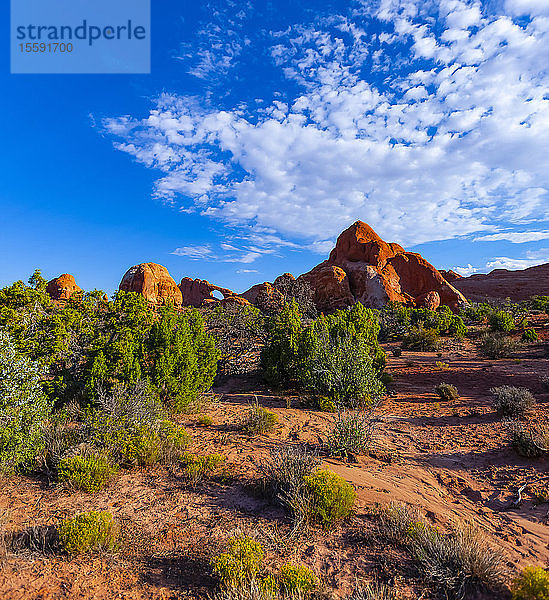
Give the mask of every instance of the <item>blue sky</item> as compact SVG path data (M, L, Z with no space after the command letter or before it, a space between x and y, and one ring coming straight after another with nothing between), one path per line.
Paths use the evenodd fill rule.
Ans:
M239 291L286 271L301 274L326 257L339 232L357 219L367 221L384 238L421 253L439 268L459 268L463 274L500 267L521 268L549 261L549 5L546 0L505 0L490 2L459 0L268 1L258 2L219 0L194 4L154 0L152 16L152 71L150 75L10 75L8 40L4 37L4 67L1 77L4 151L1 167L0 285L26 278L37 267L49 278L64 272L73 273L82 287L114 291L127 267L148 260L165 265L178 282L183 276L200 277Z

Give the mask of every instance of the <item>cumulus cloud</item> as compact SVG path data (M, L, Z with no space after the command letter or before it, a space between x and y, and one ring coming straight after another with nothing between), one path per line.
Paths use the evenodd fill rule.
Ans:
M467 277L471 275L480 271L480 270L481 269L473 267L470 263L466 266L464 267L460 267L458 266L451 268L460 275L464 277Z
M358 218L367 221L386 239L408 245L476 233L487 242L491 231L549 220L549 171L545 165L549 150L549 20L541 17L516 20L521 14L542 15L542 0L507 0L504 14L489 14L479 2L464 0L383 0L361 3L358 9L268 35L265 40L274 66L291 85L287 97L221 107L206 105L194 98L162 94L148 116L108 118L103 125L117 139L116 147L161 173L156 185L156 196L248 232L252 224L262 242L238 255L243 263L258 259L258 248L304 247L326 251L338 232ZM383 31L378 37L364 34L372 24Z
M549 248L543 248L539 250L527 252L524 258L497 257L487 263L486 268L487 270L500 269L519 270L543 264L549 262Z

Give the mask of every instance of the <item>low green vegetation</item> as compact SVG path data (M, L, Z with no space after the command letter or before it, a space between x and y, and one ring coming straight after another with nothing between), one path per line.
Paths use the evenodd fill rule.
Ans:
M58 481L73 489L82 490L91 493L96 492L102 489L116 476L118 469L106 456L98 454L91 454L87 455L78 455L62 459L58 465Z
M353 487L340 476L332 472L324 470L317 470L313 474L304 476L304 490L309 502L308 514L311 521L317 522L325 529L330 529L350 514L356 498L356 494Z
M511 586L513 600L549 600L549 572L541 567L528 566L522 571L519 577L514 580Z
M241 427L242 431L250 435L261 435L271 432L275 427L278 422L278 416L273 412L265 408L260 406L256 400L247 411L242 420Z
M191 485L197 485L205 479L210 476L224 463L225 459L223 455L216 453L205 455L198 455L187 452L181 457L181 464L188 479Z
M91 511L64 520L58 525L58 530L61 546L68 554L78 554L93 551L112 551L116 549L118 544L118 527L110 513L106 511Z

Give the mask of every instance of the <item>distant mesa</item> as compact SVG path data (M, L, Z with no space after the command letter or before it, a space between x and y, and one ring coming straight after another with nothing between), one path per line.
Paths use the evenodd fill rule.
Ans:
M549 291L549 263L548 263L521 270L512 271L504 269L496 269L487 274L476 274L454 281L453 285L466 295L472 301L482 301L488 299L502 299L509 298L513 301L525 300L535 295L547 295Z
M63 274L49 281L46 287L46 291L52 299L57 302L66 302L73 294L82 292L82 289L76 284L74 276L67 274Z
M182 306L182 296L181 291L165 267L154 263L142 263L132 267L125 273L119 286L120 291L140 293L151 303L157 306L172 304L176 306Z

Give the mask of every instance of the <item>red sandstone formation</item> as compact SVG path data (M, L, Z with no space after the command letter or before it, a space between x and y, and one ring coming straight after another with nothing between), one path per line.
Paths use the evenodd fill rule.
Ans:
M466 302L462 294L447 282L438 271L419 254L407 252L398 244L385 242L365 223L357 221L340 235L328 259L309 272L301 276L310 284L314 291L317 307L321 310L327 311L348 306L358 301L369 307L381 307L390 301L396 301L411 305L421 305L428 298L431 305L436 304L436 296L428 294L433 291L438 295L440 304L448 305L453 309Z
M53 300L63 302L68 300L73 294L82 292L81 288L77 285L73 276L69 274L63 274L49 281L46 287L46 291Z
M509 298L513 301L519 301L527 299L534 295L549 295L549 263L521 270L512 271L504 269L497 269L487 274L476 274L454 281L453 285L473 301L481 301L496 298L502 299Z
M436 291L432 291L416 298L415 302L418 307L425 308L431 310L436 310L440 305L440 296Z
M235 295L231 290L214 285L205 280L188 278L190 277L186 277L181 280L179 287L182 295L182 302L184 306L190 306L199 307L205 304L212 304L219 302L219 299L214 297L212 292L217 291L222 293L224 300Z
M176 306L181 306L182 302L182 296L180 290L166 268L160 265L153 263L143 263L132 267L125 273L119 286L120 291L136 292L141 294L150 302L155 305L161 305L172 304Z

